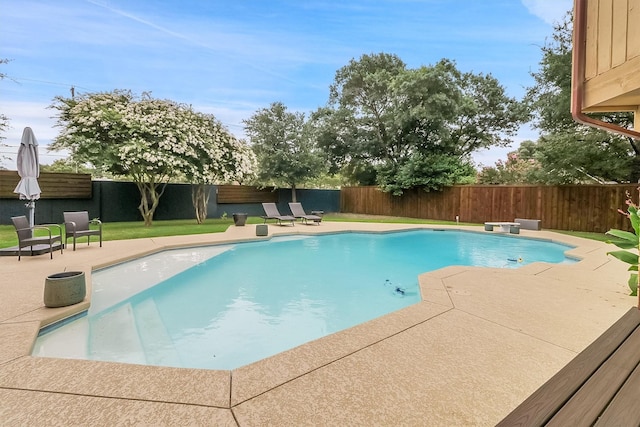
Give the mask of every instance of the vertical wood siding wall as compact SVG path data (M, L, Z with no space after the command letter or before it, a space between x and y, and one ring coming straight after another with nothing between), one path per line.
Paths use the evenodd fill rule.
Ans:
M640 88L640 32L640 0L578 0L586 3L585 63L583 111L638 111L640 100L638 92Z
M640 28L638 24L640 20L640 0L587 0L587 22L586 45L587 60L585 64L585 76L587 80L609 71L635 58L640 56Z
M462 222L481 223L488 221L512 221L516 218L541 219L543 228L548 229L599 232L605 232L613 228L630 230L628 220L617 212L618 207L625 210L626 191L630 192L637 202L637 184L629 185L581 185L559 186L455 186L446 188L441 192L425 192L421 190L412 190L399 197L384 193L376 187L342 187L341 192L341 212L348 213L394 216L454 221L457 215Z

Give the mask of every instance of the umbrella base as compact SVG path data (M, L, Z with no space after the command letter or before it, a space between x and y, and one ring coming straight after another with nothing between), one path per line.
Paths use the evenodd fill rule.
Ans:
M23 256L33 256L45 254L49 253L49 244L45 244L33 245L33 252L28 247L22 249L21 254ZM18 256L18 246L13 246L15 247L3 248L0 249L0 256ZM53 244L53 251L60 250L61 243L57 242Z

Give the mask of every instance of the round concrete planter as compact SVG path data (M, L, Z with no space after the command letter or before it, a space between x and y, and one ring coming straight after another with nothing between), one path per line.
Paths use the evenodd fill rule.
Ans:
M84 300L86 293L85 273L80 271L71 271L69 272L58 273L48 276L45 281L44 294L44 303L46 307L61 307L75 304Z

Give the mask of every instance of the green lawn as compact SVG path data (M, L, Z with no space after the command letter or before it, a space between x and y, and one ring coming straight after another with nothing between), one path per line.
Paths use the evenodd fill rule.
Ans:
M223 232L233 223L233 219L221 219L207 219L204 224L198 224L193 220L180 220L154 221L153 227L145 227L143 221L129 222L123 222L103 223L103 240L119 240L165 236L198 234ZM0 225L0 248L8 247L17 245L17 237L13 225ZM249 218L248 223L261 223L262 219L256 217L254 218ZM42 232L38 231L37 235L42 235Z
M572 231L554 230L557 232L563 234L571 235L577 237L585 238L590 239L606 242L612 238L603 233L584 232L576 231Z
M119 240L167 236L224 232L234 221L230 218L213 218L206 220L204 224L196 224L195 220L182 220L154 221L153 227L145 227L142 221L132 222L116 222L103 224L103 240ZM409 218L368 216L364 215L340 214L324 215L323 221L352 222L398 223L419 224L445 224L452 225L456 222L448 221L440 221ZM0 248L8 247L17 245L17 239L13 225L0 225ZM558 231L565 234L602 241L606 241L606 236L602 233L572 232ZM248 217L247 224L259 224L263 222L261 217ZM461 223L461 225L479 225L475 224Z

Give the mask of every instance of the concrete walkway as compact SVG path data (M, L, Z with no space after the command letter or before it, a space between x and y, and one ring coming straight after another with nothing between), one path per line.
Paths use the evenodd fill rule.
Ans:
M515 270L462 267L451 267L419 276L423 302L233 371L210 371L52 358L30 357L31 346L41 326L87 308L90 300L66 308L45 308L42 302L44 279L52 273L81 270L90 278L91 269L166 248L234 241L255 238L254 224L217 234L104 242L104 247L79 245L77 250L34 257L0 257L0 423L4 426L43 425L172 425L251 426L352 425L493 426L626 312L637 300L628 296L626 265L606 255L613 246L543 231L522 231L522 235L555 240L577 246L569 253L584 260L572 265L531 264ZM380 231L421 228L415 225L323 222L320 226L269 227L270 235L289 233L315 233L345 231ZM456 227L483 233L482 227Z

